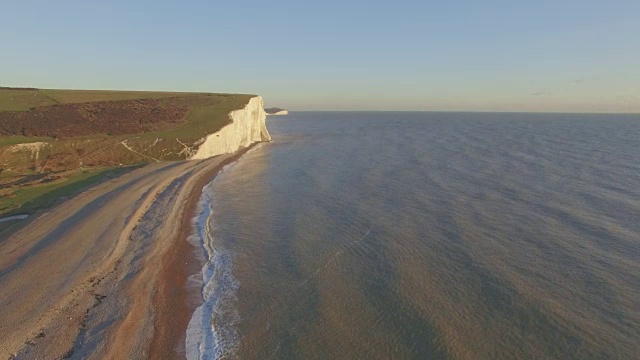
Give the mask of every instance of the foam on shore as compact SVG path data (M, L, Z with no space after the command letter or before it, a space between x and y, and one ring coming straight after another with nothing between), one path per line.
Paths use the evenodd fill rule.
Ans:
M236 305L237 300L236 295L239 285L238 281L233 277L233 254L215 242L212 232L214 226L215 208L215 200L212 188L214 179L204 187L198 203L196 215L192 220L195 232L187 239L193 246L200 250L198 256L203 263L202 271L189 277L188 286L199 288L202 303L198 306L192 315L187 328L185 343L185 357L190 360L217 359L227 356L233 355L240 341L240 336L236 327L240 320ZM215 177L219 176L236 162L232 162L221 169ZM263 144L258 144L244 154L257 150Z

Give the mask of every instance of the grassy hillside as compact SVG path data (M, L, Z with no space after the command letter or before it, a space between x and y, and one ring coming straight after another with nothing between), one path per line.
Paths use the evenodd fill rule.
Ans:
M55 101L44 94L40 90L34 89L4 89L0 88L0 111L26 111L34 107L42 106L55 105Z
M51 199L50 194L60 195L76 189L76 185L100 179L99 174L111 169L155 161L180 160L188 158L206 135L218 130L230 122L229 113L245 106L253 95L121 91L90 91L0 88L0 214L30 212L39 207L39 199Z
M125 100L150 99L158 99L172 97L178 97L206 95L202 93L157 92L135 91L84 90L68 90L0 87L0 111L27 111L37 107L64 104L82 103L108 101Z

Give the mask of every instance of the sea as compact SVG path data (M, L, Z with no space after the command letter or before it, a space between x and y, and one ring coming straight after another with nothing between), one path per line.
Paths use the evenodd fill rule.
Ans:
M228 167L203 190L195 234L208 258L201 275L203 303L194 314L187 333L187 357L191 359L640 359L640 115L419 112L293 112L287 116L267 118L273 142L256 147Z

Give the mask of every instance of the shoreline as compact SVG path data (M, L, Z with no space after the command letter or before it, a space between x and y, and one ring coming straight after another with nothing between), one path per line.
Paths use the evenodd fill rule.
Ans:
M36 358L134 358L171 359L185 356L185 339L188 323L201 298L200 289L187 288L189 276L201 271L202 264L193 245L187 239L193 232L193 219L203 189L226 165L236 161L256 144L252 144L231 154L220 155L206 160L152 163L94 186L31 219L29 223L0 243L0 287L5 295L0 298L0 357L23 359Z
M203 264L199 256L201 250L187 240L195 233L195 225L191 219L197 216L199 202L202 196L202 192L207 184L211 183L224 167L237 161L245 154L259 143L255 143L237 151L216 166L200 176L195 183L185 205L177 236L163 258L163 262L158 293L153 302L154 306L159 315L156 319L154 325L154 333L150 346L149 359L156 359L173 358L178 355L184 358L186 354L185 343L187 327L196 308L202 304L202 296L200 287L188 287L189 276L201 273Z

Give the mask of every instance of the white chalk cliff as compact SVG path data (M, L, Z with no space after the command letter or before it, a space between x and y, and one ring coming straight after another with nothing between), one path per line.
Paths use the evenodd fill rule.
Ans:
M268 113L265 115L288 115L288 111L286 110L282 110L272 113Z
M195 153L190 159L203 159L218 155L234 152L240 148L248 146L256 142L267 142L272 140L266 127L266 115L263 100L260 96L252 97L243 109L232 111L229 116L232 122L216 132L211 134L204 138Z

